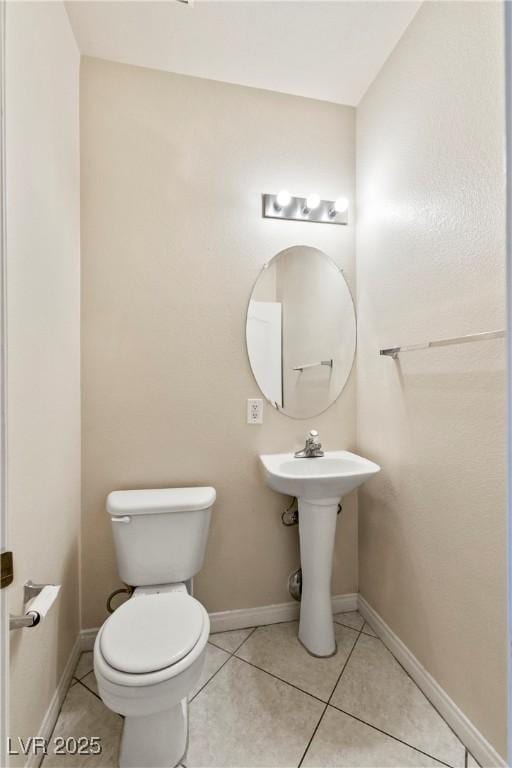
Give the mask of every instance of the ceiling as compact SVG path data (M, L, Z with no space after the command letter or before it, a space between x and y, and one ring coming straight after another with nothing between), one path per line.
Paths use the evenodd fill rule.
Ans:
M236 1L199 0L189 5L171 0L152 1L118 0L114 2L68 0L67 7L72 27L82 54L152 68L309 97L356 106L422 3L411 1L380 1L310 0L299 2L292 0L240 0Z

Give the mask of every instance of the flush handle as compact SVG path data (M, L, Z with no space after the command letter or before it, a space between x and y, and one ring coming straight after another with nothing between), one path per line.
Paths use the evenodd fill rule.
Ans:
M130 523L131 519L129 516L123 516L121 517L112 517L112 522L115 523L123 523L125 524Z

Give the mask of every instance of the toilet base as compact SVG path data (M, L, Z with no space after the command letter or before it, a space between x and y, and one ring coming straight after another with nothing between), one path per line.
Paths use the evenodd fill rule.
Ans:
M185 756L188 744L188 703L186 698L171 709L140 717L125 717L121 742L119 764L120 768L175 768Z

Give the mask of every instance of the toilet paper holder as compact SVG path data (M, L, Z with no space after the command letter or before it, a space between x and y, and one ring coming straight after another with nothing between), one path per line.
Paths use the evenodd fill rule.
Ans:
M12 630L24 628L30 628L39 624L41 620L40 614L35 610L30 610L22 615L10 615L9 620L9 629ZM41 593L45 587L53 587L58 585L46 584L36 584L30 580L25 583L24 588L23 597L24 607L30 601L37 597Z

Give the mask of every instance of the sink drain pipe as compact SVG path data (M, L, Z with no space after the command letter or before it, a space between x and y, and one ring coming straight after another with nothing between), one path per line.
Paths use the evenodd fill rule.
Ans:
M300 568L291 573L288 580L288 587L291 597L295 600L300 602L302 593L302 569Z

